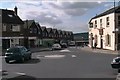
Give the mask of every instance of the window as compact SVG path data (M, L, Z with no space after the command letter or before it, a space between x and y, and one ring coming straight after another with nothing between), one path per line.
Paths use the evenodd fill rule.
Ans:
M118 20L120 20L120 16L118 16Z
M120 16L118 16L118 26L120 26Z
M8 15L9 17L13 17L13 15L9 14Z
M4 31L6 31L6 25L4 23L2 29Z
M34 29L34 33L37 33L37 29L35 27Z
M95 35L95 43L97 43L97 35Z
M110 23L109 25L110 21L108 16L106 19L106 27L109 27Z
M89 26L89 28L93 28L93 23L90 23Z
M102 27L102 19L100 19L100 27Z
M12 27L12 31L20 31L20 26L18 25L13 25Z
M111 37L108 33L106 36L106 46L111 46Z
M95 20L95 29L97 26L97 20Z
M120 21L118 21L118 26L120 26Z
M41 34L40 30L38 33L39 34Z

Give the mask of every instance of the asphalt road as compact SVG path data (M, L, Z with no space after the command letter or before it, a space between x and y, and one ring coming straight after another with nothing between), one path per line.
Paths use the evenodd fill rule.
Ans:
M51 51L47 51L41 52L33 53L32 58L32 60L24 62L25 63L17 63L7 64L4 60L4 56L2 59L2 70L4 70L4 73L3 78L17 78L22 77L33 78L30 80L36 80L36 78L115 78L116 76L115 71L112 69L110 64L112 60L116 55L110 54L94 53L86 51L82 51L80 48L76 48L72 47L74 48L69 48L62 50Z

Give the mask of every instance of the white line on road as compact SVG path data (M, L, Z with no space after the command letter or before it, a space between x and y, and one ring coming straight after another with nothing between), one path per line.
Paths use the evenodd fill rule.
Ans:
M47 57L65 57L65 55L46 55L48 56L44 56Z
M72 57L78 57L76 55L72 55Z
M66 56L67 55L37 55L37 58L47 59L48 58L53 59L58 58L62 58Z
M26 75L26 73L16 72L14 73L21 75Z
M72 52L70 50L66 49L62 50L59 52Z

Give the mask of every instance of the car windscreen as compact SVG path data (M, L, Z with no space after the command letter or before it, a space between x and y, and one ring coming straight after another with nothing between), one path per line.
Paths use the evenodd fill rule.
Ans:
M7 50L7 53L16 53L20 52L20 49L18 48L11 48Z

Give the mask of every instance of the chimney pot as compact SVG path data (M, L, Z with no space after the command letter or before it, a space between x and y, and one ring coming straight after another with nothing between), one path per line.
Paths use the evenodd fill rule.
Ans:
M15 5L14 11L17 16L17 7Z

